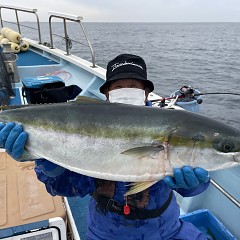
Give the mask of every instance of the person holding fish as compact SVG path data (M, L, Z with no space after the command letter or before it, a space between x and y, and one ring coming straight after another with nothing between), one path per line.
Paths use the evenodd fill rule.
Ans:
M53 196L58 195L70 197L78 196L83 197L88 194L92 196L90 202L89 209L87 239L90 240L135 240L139 239L150 240L185 239L194 240L206 240L207 238L194 226L190 223L179 220L180 211L173 190L184 197L190 197L195 196L203 192L208 188L210 181L209 173L204 169L199 167L195 168L188 166L174 169L174 176L167 176L162 180L155 182L138 183L120 182L98 179L76 173L52 163L45 159L36 159L35 171L39 180L45 183L47 191ZM150 105L148 101L148 94L154 90L153 84L147 77L147 73L145 61L139 56L128 54L121 54L107 64L106 82L100 88L100 92L106 95L107 101L114 103L131 104L139 106ZM6 150L16 161L22 155L27 138L27 134L21 125L13 123L0 124L0 146L6 148Z

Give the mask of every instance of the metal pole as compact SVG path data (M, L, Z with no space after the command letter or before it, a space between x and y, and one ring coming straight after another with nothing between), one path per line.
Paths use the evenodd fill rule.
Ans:
M15 12L18 28L19 33L21 34L20 26L21 26L20 22L19 21L18 15L18 11L27 12L27 13L31 13L35 14L35 15L37 19L38 30L39 40L39 44L41 44L41 36L40 27L39 18L37 13L37 9L21 8L16 7L12 6L2 5L0 7L0 20L2 28L3 26L2 11L1 12L2 8L12 10L16 11Z
M212 179L209 181L221 192L233 203L239 208L240 208L240 202L236 199L224 189L217 183Z
M66 18L63 18L64 27L65 41L67 55L69 55L69 38L67 34L67 33Z
M81 27L84 35L89 47L91 54L92 58L92 62L93 66L91 67L95 68L96 67L95 62L95 54L93 50L92 46L89 40L86 32L81 21L79 21Z
M40 44L42 44L41 35L40 24L38 15L35 11L34 14L35 14L37 21L38 29L39 43Z
M49 23L50 37L50 41L51 45L50 48L53 49L54 47L53 48L53 43L52 30L51 22L52 16L50 16L49 19Z
M3 29L3 25L2 14L2 10L1 12L2 8L1 6L0 8L0 16L1 26Z
M15 9L15 11L17 23L19 33L21 34L20 26L19 21L17 9Z
M88 46L90 50L92 58L92 62L93 66L91 67L96 67L95 62L95 55L93 49L89 40L86 33L82 23L81 24L82 17L68 14L56 12L49 12L50 15L49 20L50 38L52 47L53 49L53 41L51 23L51 18L54 17L58 18L63 19L65 36L66 43L66 47L67 55L69 55L69 45L68 45L70 40L67 34L66 20L73 21L79 23L80 25L86 40L88 44Z

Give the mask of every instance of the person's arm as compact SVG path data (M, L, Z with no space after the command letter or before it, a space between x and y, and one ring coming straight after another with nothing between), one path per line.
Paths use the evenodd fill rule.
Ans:
M36 162L35 170L38 179L44 183L48 192L53 195L72 196L80 196L82 197L89 193L93 192L95 186L93 178L72 172L48 161L45 159L39 159L34 161ZM0 122L0 147L5 148L7 153L11 156L17 161L20 159L24 151L24 147L26 143L28 137L27 133L23 131L22 125L11 122L5 124Z
M174 190L184 197L189 197L197 195L205 191L208 187L210 183L210 179L209 172L204 169L199 167L194 169L190 166L186 166L182 168L178 168L174 169L174 176L166 176L164 179L165 184L167 184L170 188Z
M35 161L36 162L35 169L34 169L37 175L38 180L44 183L48 192L53 196L58 195L69 197L79 196L82 197L93 192L95 187L95 182L93 178L73 172L69 170L52 163L45 159L40 159Z

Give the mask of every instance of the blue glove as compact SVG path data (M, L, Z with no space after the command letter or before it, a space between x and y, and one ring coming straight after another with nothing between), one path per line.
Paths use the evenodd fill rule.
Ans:
M65 170L66 169L49 161L45 159L38 159L35 161L36 163L37 168L41 170L46 176L51 177L56 177L62 174Z
M204 183L207 183L209 180L210 179L209 172L202 168L198 167L193 169L192 167L188 166L184 166L182 169L178 168L174 169L174 177L168 176L167 175L164 179L165 184L166 184L172 189L176 189L180 188L187 189L198 187L200 185Z
M0 147L5 148L7 153L11 156L16 160L18 160L22 155L24 151L24 147L26 143L28 137L27 133L23 131L23 129L22 125L11 122L10 122L6 124L2 123L0 123Z

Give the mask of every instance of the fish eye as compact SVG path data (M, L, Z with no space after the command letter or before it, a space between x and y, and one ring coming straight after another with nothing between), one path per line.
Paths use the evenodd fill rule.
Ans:
M234 147L232 143L224 143L222 147L223 152L228 153L226 152L231 152L231 151Z
M219 142L216 144L214 144L216 149L221 152L227 153L232 151L234 148L234 144L230 142Z
M213 141L213 146L217 151L226 153L231 152L233 152L234 148L235 148L234 143L228 139L229 140L222 141L219 139L215 139L214 143Z

